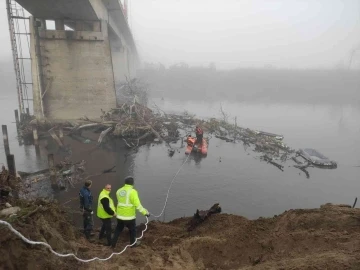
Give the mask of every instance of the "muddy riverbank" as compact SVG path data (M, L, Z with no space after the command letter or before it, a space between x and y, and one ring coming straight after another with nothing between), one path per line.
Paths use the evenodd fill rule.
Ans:
M43 247L36 247L26 244L7 229L1 226L0 245L0 265L6 269L75 269L97 269L101 268L114 269L274 269L358 269L360 265L359 247L360 237L360 210L344 205L335 205L327 204L315 209L306 209L288 210L278 216L250 220L244 217L225 213L214 214L192 231L188 233L187 226L190 218L179 218L166 223L151 220L140 247L127 250L121 255L116 256L105 262L80 263L71 258L58 258ZM88 243L77 228L73 226L67 213L57 204L39 200L34 203L12 201L13 206L19 206L23 209L18 216L7 220L28 239L48 242L55 251L62 253L76 253L79 257L88 259L97 256L101 258L109 256L112 251L98 242ZM128 233L123 233L115 252L121 251L128 241ZM31 215L27 214L40 206L42 208ZM139 235L144 226L140 225L138 229Z

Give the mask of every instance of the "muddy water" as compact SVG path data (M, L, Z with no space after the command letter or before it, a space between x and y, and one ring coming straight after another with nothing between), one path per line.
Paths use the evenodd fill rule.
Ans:
M225 102L221 104L230 116L229 121L233 121L236 115L238 125L281 134L285 136L284 141L295 149L305 147L315 148L330 158L337 161L339 165L336 170L309 168L310 177L308 180L304 173L293 167L291 161L286 164L283 172L268 164L259 161L257 154L239 144L234 144L211 138L209 148L209 155L205 158L198 158L191 156L184 165L171 190L166 212L166 220L186 215L192 215L197 208L202 209L209 208L214 202L219 202L225 212L243 215L250 218L278 214L289 208L311 208L327 202L340 203L352 203L355 197L359 195L359 183L360 169L354 165L360 165L360 111L357 107L296 104L254 104ZM126 152L121 141L115 142L106 149L96 148L96 139L98 135L84 134L94 139L90 144L67 138L65 143L72 146L72 161L78 161L84 159L87 163L86 167L88 175L95 174L116 165L116 172L93 177L93 191L96 198L102 187L107 183L113 184L114 190L120 187L124 176L133 173L136 178L136 187L139 191L143 205L156 214L160 211L163 205L167 189L173 176L185 160L184 150L179 144L173 146L180 149L170 158L164 145L149 145L141 147L138 152L125 157ZM16 158L18 170L33 171L46 167L46 152L57 152L56 147L50 142L44 143L37 153L33 146L20 146L16 139L16 130L13 122L13 110L16 106L16 99L6 100L2 99L1 109L6 105L11 113L0 114L2 123L8 124L11 143L10 147ZM219 117L219 103L180 103L170 100L154 100L164 110L182 111L187 110L201 117ZM76 196L82 184L78 184L76 188L55 194L56 198L63 203ZM79 207L77 199L66 205L75 208ZM0 150L0 163L5 162L2 144ZM55 158L59 160L63 157L59 153Z

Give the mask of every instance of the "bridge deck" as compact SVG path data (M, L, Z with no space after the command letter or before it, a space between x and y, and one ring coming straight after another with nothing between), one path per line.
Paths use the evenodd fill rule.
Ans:
M41 18L62 19L94 20L98 19L94 10L89 0L16 0L19 4L35 17Z

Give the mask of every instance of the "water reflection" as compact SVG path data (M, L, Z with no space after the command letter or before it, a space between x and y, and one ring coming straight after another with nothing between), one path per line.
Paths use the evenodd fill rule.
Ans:
M41 159L40 146L38 145L33 146L35 147L35 152L38 163Z
M189 158L188 161L189 165L193 159L194 163L195 162L196 167L200 169L201 167L201 161L205 158L207 158L200 153L191 153Z

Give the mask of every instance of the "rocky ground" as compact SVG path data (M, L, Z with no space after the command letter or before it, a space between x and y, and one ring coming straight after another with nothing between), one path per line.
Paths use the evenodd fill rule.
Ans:
M192 231L188 232L188 224L191 218L180 218L167 223L151 221L140 247L126 250L122 255L116 256L105 262L80 263L71 258L59 258L52 254L45 248L26 244L2 225L0 237L0 269L172 269L360 269L360 210L349 206L326 204L317 209L305 209L289 210L278 216L249 220L244 217L224 213L212 215ZM82 258L107 257L112 251L98 242L90 243L86 241L79 230L69 220L67 212L55 203L42 200L31 202L13 200L8 202L23 209L14 216L0 218L8 221L25 236L33 240L46 241L57 251L62 253L73 252ZM120 251L128 242L128 234L124 232L115 251ZM139 225L139 233L144 226ZM0 210L6 207L2 203Z

